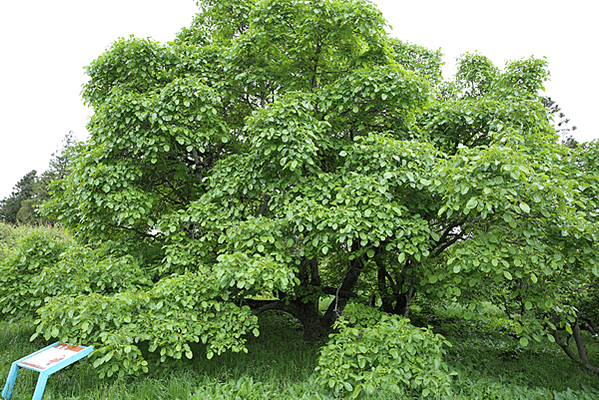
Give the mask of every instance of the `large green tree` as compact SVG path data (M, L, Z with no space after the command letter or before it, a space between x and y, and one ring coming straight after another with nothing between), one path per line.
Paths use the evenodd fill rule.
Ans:
M192 25L167 44L133 37L118 40L86 69L90 79L83 91L84 100L95 109L88 127L90 138L75 157L71 175L52 186L55 194L45 209L86 242L119 242L134 255L152 251L146 268L154 283L150 289L125 291L119 294L58 297L43 309L40 333L78 340L101 340L99 366L118 356L127 372L146 368L138 342L149 342L149 350L165 357L193 356L188 343L200 340L207 344L207 356L229 349L243 351L244 333L258 333L256 314L271 309L285 310L300 320L307 340L327 336L352 298L393 314L406 315L415 292L437 298L457 298L474 308L478 300L508 293L511 299L537 311L535 321L550 311L566 313L560 302L546 300L559 283L553 275L597 274L594 219L587 217L588 204L595 204L594 194L583 189L584 179L566 161L566 150L558 144L539 94L548 75L545 60L532 58L507 63L502 70L478 53L461 56L455 80L441 81L441 53L389 38L380 12L369 1L204 0ZM324 297L333 299L325 310L318 308Z

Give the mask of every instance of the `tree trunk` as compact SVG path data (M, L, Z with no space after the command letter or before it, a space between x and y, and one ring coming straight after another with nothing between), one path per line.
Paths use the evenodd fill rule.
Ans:
M350 298L355 297L354 290L364 266L362 260L358 259L350 260L344 276L337 288L320 288L320 278L318 270L318 262L317 258L303 260L299 275L301 285L310 294L310 287L318 287L326 293L335 294L334 298L324 315L320 314L318 296L314 293L303 298L289 300L281 299L272 301L244 300L253 309L253 313L257 315L265 311L275 309L284 311L292 315L300 321L304 330L304 339L308 341L316 341L327 337L332 331L332 326L342 313Z
M269 310L278 310L286 312L290 314L299 320L303 327L303 336L304 340L313 342L327 337L332 331L332 325L327 325L320 313L318 308L318 304L311 302L304 302L297 300L287 302L278 300L272 301L250 300L244 301L252 308L254 316Z
M320 340L327 337L332 331L332 325L327 325L322 317L321 317L318 304L312 303L303 303L299 301L294 304L295 310L294 316L299 319L303 327L303 340L312 342Z
M397 299L395 306L393 310L393 314L400 315L405 318L409 318L409 312L412 296L413 298L415 283L413 279L410 284L410 288L406 291L398 294Z
M578 356L569 348L568 344L563 341L559 335L558 331L553 331L552 334L556 341L556 342L569 357L578 364L584 368L594 373L599 375L599 367L592 365L588 357L585 343L581 333L580 326L577 321L573 328L573 336L575 340L578 352Z
M327 326L332 327L333 323L339 318L351 296L348 294L353 293L361 273L364 267L364 265L361 259L356 258L349 261L349 264L345 274L340 284L337 289L335 297L329 306L323 318L323 323ZM353 252L357 250L355 243L353 249Z
M378 287L382 302L380 310L387 313L401 315L408 319L411 300L414 294L415 280L407 280L407 271L411 264L407 261L400 275L394 280L387 270L385 266L377 260L378 269L377 273ZM410 287L404 290L404 284L409 282ZM390 295L387 287L387 286L392 290Z

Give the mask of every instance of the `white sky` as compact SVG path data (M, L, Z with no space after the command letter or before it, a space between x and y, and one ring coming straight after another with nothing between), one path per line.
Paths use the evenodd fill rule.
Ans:
M32 169L42 172L47 169L51 154L59 147L64 136L71 130L79 140L87 137L85 126L91 112L82 103L79 93L86 79L83 68L96 58L117 38L132 35L153 38L162 42L171 40L182 27L189 25L197 9L194 0L106 0L99 2L80 0L31 0L27 1L2 1L0 7L0 36L2 43L0 66L0 199L8 196L19 179ZM583 142L599 137L599 131L593 124L594 103L590 100L599 94L599 84L595 72L597 66L596 51L599 34L599 25L593 19L598 11L593 2L578 0L561 1L545 0L504 0L500 2L475 0L422 0L418 1L374 0L392 26L392 36L434 49L441 48L446 55L446 75L450 74L455 58L462 53L478 51L488 57L500 67L508 60L532 56L547 56L552 77L545 92L556 101L578 129L574 135Z

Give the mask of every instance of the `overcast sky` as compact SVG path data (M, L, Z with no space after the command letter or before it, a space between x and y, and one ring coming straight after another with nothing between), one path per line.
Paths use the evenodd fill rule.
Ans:
M132 35L153 38L162 42L171 40L182 27L189 25L197 9L194 0L105 0L100 2L80 0L33 0L29 1L2 1L0 8L0 32L2 43L0 70L1 83L0 98L0 199L9 195L17 181L33 168L40 172L47 169L51 154L59 147L64 136L71 130L79 140L87 137L85 126L91 111L83 105L80 96L81 86L87 81L83 68L96 58L117 38ZM463 0L424 0L418 1L376 0L377 4L392 27L391 36L434 49L440 48L446 55L446 75L450 72L456 57L463 53L478 51L488 57L500 67L508 60L532 56L548 58L552 81L546 85L546 93L556 101L578 129L574 134L577 139L583 141L599 138L599 131L593 124L594 102L590 99L599 92L598 80L595 74L599 25L594 20L597 14L596 6L590 1L571 0L567 2L528 0L490 2Z

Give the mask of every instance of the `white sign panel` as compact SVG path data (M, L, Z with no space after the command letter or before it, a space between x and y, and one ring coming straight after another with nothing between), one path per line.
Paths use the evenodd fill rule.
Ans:
M49 348L28 358L24 359L21 363L42 370L44 370L62 361L74 356L80 351L85 349L85 347L68 345L69 344L61 344L50 348Z

